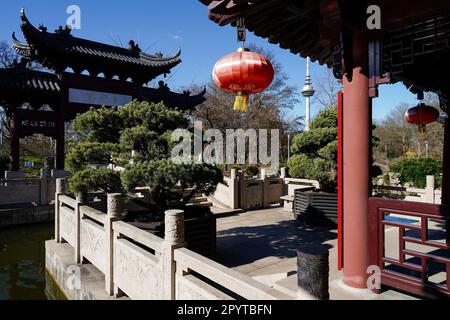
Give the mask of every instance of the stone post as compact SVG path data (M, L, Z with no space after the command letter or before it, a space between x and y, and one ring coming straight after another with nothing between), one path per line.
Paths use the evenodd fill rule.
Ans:
M286 180L288 177L288 169L284 167L282 168L281 169L280 177L283 181L282 180L283 192L283 196L288 195L289 195L289 188L288 184Z
M176 296L176 264L174 258L174 250L186 246L185 237L185 232L184 211L180 210L170 210L165 212L165 238L164 236L165 243L163 255L163 292L164 300L175 300Z
M426 177L426 201L431 203L434 204L436 203L435 194L435 176L433 175L429 175L427 176Z
M270 183L267 177L268 177L267 170L266 168L262 168L261 171L262 186L263 190L262 189L263 195L263 208L267 208L270 206L269 199L269 183Z
M61 178L56 180L56 184L55 203L55 239L57 243L61 243L60 224L60 202L59 197L66 194L66 183L67 183L66 179Z
M239 209L241 209L244 211L248 210L247 209L246 184L244 173L240 170L239 172L238 170L238 175L239 179L238 183L239 189Z
M106 242L105 243L107 252L106 255L106 262L105 285L105 289L108 295L112 296L115 292L113 274L114 259L113 255L114 241L114 235L113 224L115 221L119 221L123 218L124 204L124 200L122 194L116 194L108 194L107 199L107 214L104 225L105 231Z
M87 195L88 194L84 193L76 196L76 204L74 209L75 211L75 246L74 250L75 258L75 263L77 264L81 264L83 259L82 260L81 251L81 232L80 234L81 228L81 222L83 218L81 212L81 208L82 206L87 204Z
M281 175L280 173L280 178L285 179L288 177L287 172L287 168L284 167L280 169Z
M263 180L267 178L267 168L262 168L261 171L261 179L263 179Z
M48 169L44 168L40 170L40 205L48 205L50 201L49 202L48 189Z
M231 169L231 177L230 175L231 180L230 187L229 185L230 190L230 194L231 198L230 203L230 207L234 210L239 209L239 186L238 171L235 169Z
M298 297L299 300L329 300L329 251L327 247L323 245L306 244L298 249Z

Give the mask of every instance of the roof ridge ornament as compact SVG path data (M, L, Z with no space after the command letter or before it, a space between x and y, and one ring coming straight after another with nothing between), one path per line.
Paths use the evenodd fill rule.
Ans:
M22 70L27 70L28 68L28 64L30 61L24 57L23 56L20 60L16 59L13 59L13 61L11 67L15 69Z
M136 53L140 53L142 51L139 46L134 40L130 40L128 43L128 49L133 52Z
M62 26L59 26L59 28L55 30L54 34L59 34L69 36L71 36L71 33L72 29L67 25L63 28Z
M243 47L245 47L246 37L246 30L245 21L245 17L241 16L243 17L239 17L236 21L237 36L238 42L242 42L244 44Z
M38 29L39 31L44 33L48 31L47 27L43 24L41 23L38 27Z

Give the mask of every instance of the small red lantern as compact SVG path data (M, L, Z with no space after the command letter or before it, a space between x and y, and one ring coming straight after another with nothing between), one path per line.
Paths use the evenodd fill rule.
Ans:
M420 133L424 133L426 129L426 125L434 122L440 117L440 112L435 108L431 106L425 105L423 102L416 107L410 109L406 112L405 117L405 121L411 124L418 125Z
M237 52L229 54L217 62L213 71L213 77L214 81L219 88L227 92L236 94L236 101L234 106L234 110L248 112L248 95L253 94L260 93L267 89L271 84L274 78L274 70L272 65L268 59L258 53L252 52L245 48L241 48Z

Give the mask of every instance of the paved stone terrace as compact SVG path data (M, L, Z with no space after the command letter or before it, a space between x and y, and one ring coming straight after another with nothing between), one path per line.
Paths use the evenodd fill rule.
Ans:
M331 299L346 300L364 299L368 300L375 299L392 299L396 300L413 299L412 297L390 290L377 295L371 293L351 292L342 289L341 284L342 273L337 270L337 230L332 230L325 228L312 228L299 223L292 218L292 214L286 213L280 208L252 211L218 219L217 250L216 260L226 266L252 277L257 280L292 294L296 292L297 284L297 248L300 243L318 243L330 247L330 291Z

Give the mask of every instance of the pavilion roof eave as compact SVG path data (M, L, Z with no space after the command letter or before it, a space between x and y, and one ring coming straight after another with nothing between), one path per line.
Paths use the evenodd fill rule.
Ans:
M209 8L209 19L221 26L230 25L235 26L238 17L244 17L247 29L259 37L268 39L268 41L303 57L309 56L312 60L334 68L336 77L340 78L341 58L342 51L340 38L342 31L361 30L355 27L365 24L364 16L366 8L354 8L351 1L326 0L322 1L307 0L303 1L287 0L254 0L250 2L242 0L198 0ZM414 87L414 90L429 90L439 93L450 92L450 81L446 76L450 71L450 38L450 1L430 0L426 2L401 0L397 1L376 0L372 2L382 8L382 30L371 34L381 46L382 67L379 76L389 73L392 82L401 81ZM433 67L434 63L441 66L437 71ZM282 23L277 22L280 16L283 16ZM403 12L406 6L408 12Z
M268 2L263 2L259 0L255 1L250 5L245 1L226 1L198 0L203 4L208 5L209 11L209 19L221 26L231 25L235 27L237 18L242 16L246 18L246 28L257 36L267 39L270 43L279 45L283 49L289 50L294 54L298 54L303 57L309 56L313 62L317 62L332 67L332 61L330 51L331 46L320 43L312 36L314 26L311 22L316 18L311 9L303 10L297 7L288 6L286 13L291 14L290 21L298 21L298 28L289 28L289 38L281 31L285 29L285 22L278 25L272 24L274 17L280 16L279 13L283 11L283 7L276 0L272 0Z
M32 57L32 50L30 46L26 43L24 43L17 39L15 32L13 32L12 36L13 44L12 48L14 51L22 56L27 57Z
M0 86L4 89L42 92L43 93L61 93L61 85L56 75L50 73L18 67L13 68L0 69Z
M206 93L206 87L202 91L191 96L190 92L179 93L168 90L170 89L163 90L159 88L141 87L141 96L145 101L157 103L162 102L169 108L177 108L181 110L192 110L201 104L206 101L205 95Z
M6 101L8 96L15 97L31 94L35 97L41 97L43 101L59 101L62 90L61 82L55 74L41 71L31 70L27 68L21 63L15 67L0 69L0 101ZM172 91L166 87L155 88L145 87L141 87L140 92L141 98L145 101L156 103L163 102L170 108L177 108L181 110L191 110L207 100L205 98L206 89L196 94L191 95L190 92L177 93Z

